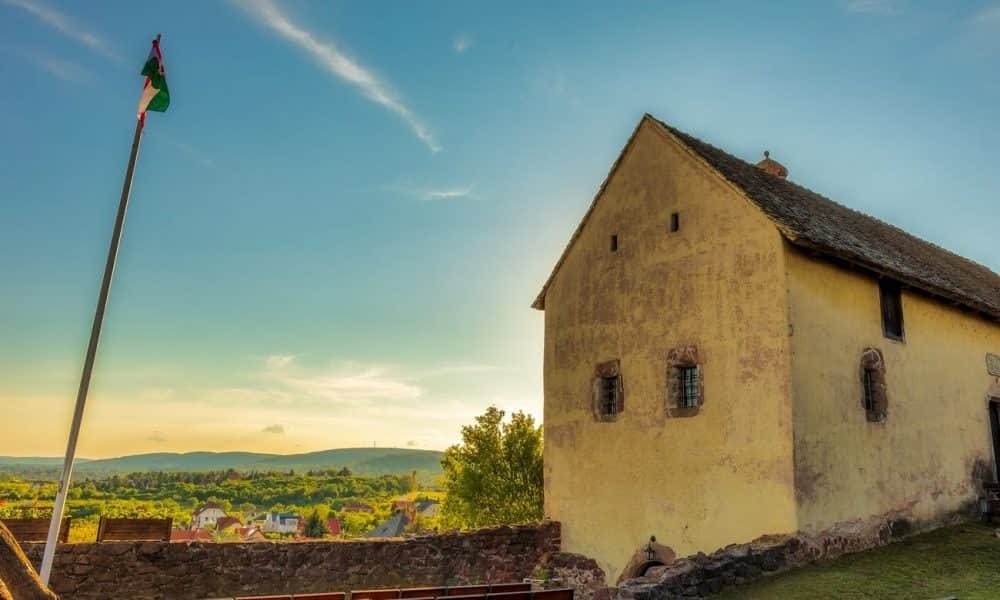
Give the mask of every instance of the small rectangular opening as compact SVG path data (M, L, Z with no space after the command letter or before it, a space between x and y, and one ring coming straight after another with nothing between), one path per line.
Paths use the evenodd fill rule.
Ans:
M677 232L679 229L679 213L675 212L670 215L670 232Z
M601 379L601 399L600 410L602 415L610 416L614 416L618 414L619 403L618 394L619 381L617 376L615 377L605 377Z
M610 251L615 253L618 249L618 234L612 234L610 240Z
M903 317L901 298L901 287L899 283L892 280L883 278L879 281L880 299L882 322L884 336L888 338L901 341L904 339Z

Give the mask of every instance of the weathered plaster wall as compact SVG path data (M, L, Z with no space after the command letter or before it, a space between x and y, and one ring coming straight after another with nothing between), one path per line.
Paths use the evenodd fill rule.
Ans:
M878 284L873 277L837 266L785 246L791 323L792 371L794 397L796 485L800 529L811 531L828 528L836 523L886 514L919 520L937 520L975 500L979 492L973 480L991 475L993 461L986 396L993 379L985 369L985 353L1000 352L1000 325L907 290L902 293L905 342L893 341L882 336ZM859 362L864 348L880 348L885 359L888 406L885 422L868 422L863 407Z
M205 598L332 591L400 586L444 585L519 581L541 566L560 573L571 565L559 553L559 523L547 522L536 525L502 527L406 539L371 539L346 541L227 543L114 542L58 545L51 582L53 588L63 600L199 600ZM38 567L44 544L27 544L26 554ZM583 598L589 598L593 591L582 586ZM577 566L573 573L583 573L586 569Z
M685 555L755 538L762 534L795 531L788 332L782 243L777 231L765 217L658 127L644 121L588 221L554 279L545 297L545 448L546 514L563 523L563 549L595 558L613 583L650 535L657 536L663 554ZM669 416L665 407L668 351L687 345L697 345L704 383L704 404L696 416ZM624 379L625 411L613 422L598 422L592 414L591 382L596 364L619 358ZM680 231L668 233L671 212L680 213ZM609 253L610 235L619 236L619 251Z

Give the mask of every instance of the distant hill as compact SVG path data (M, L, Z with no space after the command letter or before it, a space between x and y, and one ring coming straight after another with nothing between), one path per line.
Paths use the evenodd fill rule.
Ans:
M62 465L64 459L61 457L14 457L0 456L0 467L10 465L19 465L27 467L58 467ZM89 459L83 458L77 458L75 462L79 465L85 462L89 462Z
M77 459L74 471L78 476L98 477L137 471L204 471L232 469L243 471L287 471L292 469L299 471L345 467L359 475L407 474L416 470L423 479L435 478L441 474L440 461L443 453L438 451L396 448L345 448L290 455L243 452L147 453L104 459ZM43 476L56 478L62 459L53 457L0 457L0 472L30 474L34 479Z

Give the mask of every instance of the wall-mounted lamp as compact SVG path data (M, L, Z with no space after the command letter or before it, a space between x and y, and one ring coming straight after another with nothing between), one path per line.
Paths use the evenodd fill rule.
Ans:
M652 561L656 559L656 551L652 544L656 542L655 536L650 536L649 542L644 550L646 554L647 561Z

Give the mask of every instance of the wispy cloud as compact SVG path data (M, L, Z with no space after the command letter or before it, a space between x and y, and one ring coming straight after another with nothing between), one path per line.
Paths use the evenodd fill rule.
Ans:
M26 55L31 62L50 74L61 80L72 83L79 83L92 80L92 75L90 72L79 65L73 62L52 57L39 55Z
M845 9L851 13L875 15L888 16L895 16L904 13L904 6L902 0L849 0L845 5Z
M412 400L420 397L423 392L421 388L399 377L392 376L385 367L345 364L327 373L313 374L291 374L278 376L276 381L294 395L333 403L350 404L366 403L375 400Z
M473 186L447 189L427 190L421 192L422 197L427 200L443 200L461 198L470 196L473 191Z
M94 33L90 32L78 22L69 16L35 0L0 0L4 3L22 10L30 14L46 25L57 31L66 37L82 44L94 51L118 62L122 62L121 56L110 47L106 40Z
M454 365L444 366L427 370L420 374L420 379L459 375L474 374L502 371L505 368L492 365L469 364Z
M417 185L410 183L399 183L380 186L378 189L406 195L427 201L455 199L476 197L475 191L475 186L471 185L465 186L443 187L429 187Z
M164 443L170 440L166 437L161 431L157 430L152 432L152 434L146 437L146 440L157 443Z
M190 159L203 167L210 169L214 169L216 165L214 159L208 156L190 144L183 142L164 136L165 140L176 149Z
M279 435L285 434L285 427L280 424L272 424L274 425L269 425L263 428L262 431L263 433L267 433Z
M985 8L973 17L973 22L982 26L991 26L1000 27L1000 5Z
M281 369L289 366L295 361L295 355L291 354L275 354L266 357L265 364L268 369Z
M453 44L454 51L458 53L464 53L472 45L472 41L470 36L466 33L461 33L455 37Z
M295 23L271 0L236 0L239 4L263 23L284 38L308 53L325 69L334 76L355 86L369 99L396 114L406 122L417 137L433 152L438 152L442 149L426 126L407 105L398 99L385 83L380 80L374 73L343 53L333 43L321 41L314 34Z

